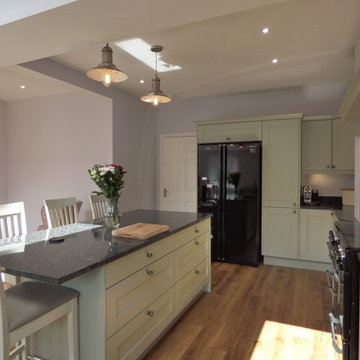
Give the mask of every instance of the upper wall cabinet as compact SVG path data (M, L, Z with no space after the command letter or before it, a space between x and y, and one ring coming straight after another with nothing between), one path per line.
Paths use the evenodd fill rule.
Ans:
M262 125L261 121L250 121L228 120L229 121L207 122L197 122L197 131L198 143L211 143L226 142L249 141L262 141Z
M359 69L350 86L344 98L339 110L339 114L341 118L342 123L346 124L353 129L355 135L360 137L360 69Z
M305 173L354 173L354 134L352 129L345 125L341 124L340 119L328 116L322 116L318 117L312 117L304 118L302 122L302 171Z

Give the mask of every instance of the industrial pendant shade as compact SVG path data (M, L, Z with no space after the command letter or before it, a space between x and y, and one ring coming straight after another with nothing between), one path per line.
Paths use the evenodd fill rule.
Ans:
M128 79L128 75L118 69L113 63L113 50L109 47L107 42L105 47L102 48L102 62L96 67L88 71L86 74L90 79L97 81L102 82L104 86L108 87L115 83L124 81Z
M155 107L162 103L167 103L171 101L171 98L165 94L160 90L160 79L157 74L157 67L158 53L162 51L162 46L156 45L152 45L151 49L155 54L155 76L152 80L152 89L148 94L143 96L140 98L142 101L150 103Z

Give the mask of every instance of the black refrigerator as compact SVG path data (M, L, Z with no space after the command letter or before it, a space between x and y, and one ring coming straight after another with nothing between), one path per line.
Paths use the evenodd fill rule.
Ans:
M211 249L213 261L217 261L257 266L261 261L261 142L198 144L198 212L212 214L212 242Z

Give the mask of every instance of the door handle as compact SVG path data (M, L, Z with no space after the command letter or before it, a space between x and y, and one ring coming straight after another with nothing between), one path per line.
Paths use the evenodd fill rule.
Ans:
M168 188L164 188L163 191L163 196L166 197L167 197L168 190L166 189Z

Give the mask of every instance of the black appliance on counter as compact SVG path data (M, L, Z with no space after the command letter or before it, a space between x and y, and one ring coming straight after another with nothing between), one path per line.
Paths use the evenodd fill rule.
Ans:
M198 212L212 213L212 260L256 266L261 262L261 161L262 157L261 142L249 142L245 143L230 143L202 144L198 145Z
M329 316L333 339L333 343L334 347L338 353L342 353L343 360L359 360L359 292L360 270L360 224L355 222L343 222L339 221L334 223L334 229L329 232L329 243L328 241L329 254L332 265L332 272L327 272L329 284L329 289L332 295L332 302L333 308ZM340 345L337 339L337 335L341 338Z

